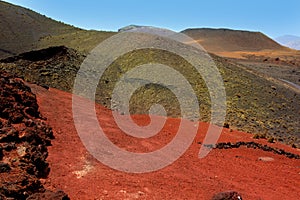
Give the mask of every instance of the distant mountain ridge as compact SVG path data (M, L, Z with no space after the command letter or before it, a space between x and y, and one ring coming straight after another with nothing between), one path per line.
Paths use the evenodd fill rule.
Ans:
M289 35L285 35L280 37L275 38L275 40L281 44L290 48L297 49L295 50L300 50L300 38L299 36Z
M119 29L118 28L118 32L122 32L131 30L139 28L141 28L150 27L148 26L135 25L131 24L133 25L130 25L123 27Z

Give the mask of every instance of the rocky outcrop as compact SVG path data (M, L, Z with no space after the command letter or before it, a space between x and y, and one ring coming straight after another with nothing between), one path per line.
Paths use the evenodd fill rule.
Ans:
M23 200L36 193L44 193L46 191L41 182L40 179L47 178L50 170L49 165L46 160L48 155L47 146L51 145L51 140L54 139L52 129L47 125L45 120L39 112L36 97L31 91L29 87L25 86L22 80L15 78L0 70L0 199L14 199ZM55 198L59 200L64 198ZM50 198L42 198L45 199L52 199Z

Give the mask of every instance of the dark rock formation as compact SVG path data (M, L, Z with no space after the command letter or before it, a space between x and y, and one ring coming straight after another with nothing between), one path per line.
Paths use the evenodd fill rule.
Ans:
M271 147L267 145L263 145L259 143L253 142L246 142L240 141L242 142L232 143L229 142L225 143L226 142L216 144L216 145L205 144L206 149L207 148L224 149L228 149L239 148L243 146L248 147L246 148L260 149L260 150L272 152L272 153L285 156L292 159L300 159L300 157L299 155L288 152L284 151L286 150Z
M29 87L25 86L22 80L15 78L0 70L0 199L15 199L22 200L36 193L44 193L45 189L39 179L47 177L50 170L46 159L48 155L47 146L51 145L51 139L54 139L52 129L46 123L39 112L36 98ZM47 198L49 192L41 199L54 199L54 198ZM62 198L55 198L57 199L69 199L63 196L67 195L61 195Z

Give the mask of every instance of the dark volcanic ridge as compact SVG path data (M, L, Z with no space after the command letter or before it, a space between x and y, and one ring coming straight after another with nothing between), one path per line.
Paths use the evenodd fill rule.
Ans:
M68 48L64 46L58 46L56 47L49 47L49 48L40 50L27 52L14 57L11 57L1 60L3 64L0 68L4 69L21 78L29 82L37 84L44 87L51 87L60 89L66 91L71 91L73 86L74 77L79 69L81 62L84 60L85 56L77 51L73 49Z
M2 59L2 62L7 63L15 62L19 60L30 61L34 62L39 61L44 61L55 58L55 57L64 56L69 52L72 50L62 46L58 46L56 47L50 47L46 49L44 49L33 51L23 53L18 55L18 56L6 58L7 59Z
M48 155L47 146L51 145L51 140L54 139L52 128L47 125L45 120L41 115L38 109L39 107L37 103L36 96L32 93L30 88L24 85L23 81L12 76L0 70L0 147L0 199L14 199L23 200L28 199L32 200L43 199L69 199L67 195L61 191L47 191L40 180L47 178L50 170L49 165L46 160Z

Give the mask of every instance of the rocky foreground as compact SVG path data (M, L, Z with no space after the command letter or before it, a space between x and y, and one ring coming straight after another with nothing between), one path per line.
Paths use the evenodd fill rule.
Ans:
M22 200L28 199L32 200L43 199L61 199L66 200L70 198L62 191L50 191L45 189L43 185L43 180L46 179L50 171L49 165L46 159L48 155L47 147L51 145L51 140L54 139L52 128L46 124L45 119L41 116L35 95L31 91L29 87L25 86L22 80L13 77L2 71L0 73L0 199L13 199Z

